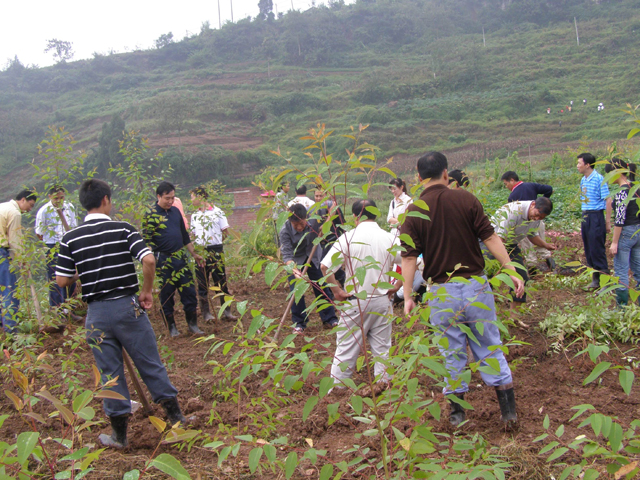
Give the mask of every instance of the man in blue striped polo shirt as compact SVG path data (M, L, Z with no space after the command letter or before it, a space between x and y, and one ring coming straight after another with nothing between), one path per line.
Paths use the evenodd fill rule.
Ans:
M154 400L163 406L171 423L186 422L177 400L177 391L170 381L159 355L155 335L145 310L153 305L152 290L156 263L153 254L130 223L110 220L111 190L106 182L91 178L82 184L79 194L81 204L89 212L82 225L66 233L60 243L56 273L56 284L63 289L81 279L83 300L88 303L86 322L87 338L104 383L117 377L117 384L110 389L122 395L122 399L104 398L103 405L113 430L111 435L101 434L98 439L105 446L123 448L127 446L127 425L131 409L131 404L123 367L123 347L127 350ZM142 263L143 285L138 296L139 285L133 258Z
M605 249L606 234L611 228L611 203L606 201L609 194L609 188L602 175L595 171L596 158L590 153L583 153L577 156L577 169L583 176L580 182L582 217L581 231L584 247L587 265L597 271L593 275L592 281L586 288L591 289L597 289L600 285L600 273L609 274L609 269Z

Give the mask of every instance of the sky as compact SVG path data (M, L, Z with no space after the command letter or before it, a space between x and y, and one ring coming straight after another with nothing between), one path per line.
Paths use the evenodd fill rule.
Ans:
M43 53L49 39L73 42L74 60L92 58L94 52L105 54L110 52L121 53L139 48L146 49L153 47L154 42L160 35L172 32L175 40L181 40L188 34L197 34L204 22L209 21L211 28L218 28L218 1L182 0L177 3L145 0L112 0L106 1L68 0L62 3L42 0L3 2L0 19L0 69L4 69L8 61L17 55L23 65L49 66L54 63L52 52ZM233 20L237 21L248 16L254 17L258 12L258 0L219 0L222 24L231 20L231 2L233 1ZM274 11L285 12L293 7L304 11L310 7L311 0L274 0Z

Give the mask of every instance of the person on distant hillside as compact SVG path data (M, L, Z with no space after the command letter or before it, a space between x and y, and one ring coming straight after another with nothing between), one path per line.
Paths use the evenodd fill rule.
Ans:
M337 331L336 348L331 373L336 389L344 388L343 381L351 376L356 371L357 361L361 352L370 349L376 361L374 368L375 379L383 389L388 383L389 379L384 361L388 358L391 345L392 321L388 316L392 313L390 298L400 286L399 284L390 289L380 285L390 283L391 278L389 274L394 264L401 264L401 259L397 246L399 242L396 236L381 229L375 221L376 215L365 208L376 207L375 201L358 199L352 206L352 212L356 220L356 227L343 235L334 243L322 260L321 267L323 275L330 274L326 282L333 285L331 289L336 300L348 302L349 307L341 311L339 324L342 328ZM338 284L333 273L341 265L348 271L346 291ZM358 281L356 271L359 267L366 270L362 282ZM360 292L365 292L367 297L360 297ZM392 251L395 244L397 251Z
M47 246L47 278L51 283L49 291L49 306L56 310L56 314L62 317L67 317L76 322L82 321L83 317L74 314L68 310L57 311L62 304L75 293L76 285L72 285L67 289L59 288L55 282L55 270L57 262L59 243L66 231L75 228L78 224L75 210L72 204L65 201L66 190L63 186L55 185L49 189L49 201L38 210L35 223L35 234Z
M618 279L620 286L616 290L616 301L619 306L627 305L629 300L629 270L631 270L636 281L636 288L640 288L640 222L638 202L640 195L636 191L629 200L631 187L635 179L636 165L625 161L619 158L614 158L605 167L606 174L617 170L619 176L611 181L621 187L613 199L614 225L613 232L613 239L609 250L614 256L614 274Z
M600 287L600 273L609 274L609 270L605 245L607 232L611 230L611 202L606 202L609 195L609 188L602 175L595 171L596 158L590 153L581 153L577 158L577 169L583 176L580 182L582 218L581 230L587 265L595 270L592 277L592 282L585 288L594 290Z
M131 403L123 363L123 347L128 352L154 400L163 406L171 424L180 422L185 426L186 420L181 411L177 398L177 390L171 383L159 354L154 332L145 310L153 306L152 294L155 264L154 257L138 232L129 223L111 220L111 190L106 182L91 178L81 185L79 195L81 204L88 212L83 225L66 233L61 240L56 271L56 281L59 287L66 288L80 279L82 283L82 295L88 306L86 323L87 339L104 383L117 378L117 384L109 389L125 397L121 399L104 398L103 406L112 426L112 435L100 434L99 441L107 447L122 448L128 446L127 427L131 411ZM142 263L143 285L138 295L139 285L133 258Z
M213 279L213 285L219 288L221 293L229 295L224 258L223 239L227 238L229 226L225 213L211 202L208 201L209 195L205 187L201 186L195 188L190 191L193 206L199 209L191 216L191 231L194 237L194 243L205 249L204 264L196 266L196 274L201 311L204 321L208 322L215 319L210 311L210 306L208 296L210 284L209 277ZM236 321L237 317L231 314L230 309L226 308L221 314L220 319L228 321ZM219 296L221 307L225 302L224 295Z
M156 190L157 201L152 211L145 216L143 227L143 235L147 243L152 249L157 259L156 267L161 281L160 299L163 312L171 337L179 336L174 317L175 291L179 290L189 330L195 334L203 334L197 324L197 300L193 277L186 254L185 249L192 255L198 265L204 265L204 260L195 251L184 222L180 212L173 204L175 197L175 188L170 182L161 182Z
M481 375L486 384L495 387L503 422L515 422L517 418L512 374L501 347L500 332L496 324L495 302L490 285L484 273L485 262L478 239L482 241L503 267L515 271L502 242L495 232L478 199L465 189L448 189L449 182L446 157L441 152L428 152L417 161L418 178L426 185L419 198L427 204L427 211L414 204L408 207L409 212L415 211L429 218L408 215L400 231L411 238L412 244L402 241L402 272L405 285L411 285L415 274L417 257L422 253L425 261L423 276L433 296L429 301L430 321L442 338L435 341L445 359L445 364L449 374L445 381L444 393L463 399L469 387L462 377L467 361L467 346L471 349L475 360L484 365L489 357L498 361L498 372L492 374L483 368ZM465 411L458 401L449 400L451 404L449 420L452 425L458 425L465 420ZM415 300L410 296L406 296L404 310L407 315L414 314ZM510 276L516 288L516 295L522 295L525 286L519 277Z
M470 184L470 179L464 171L458 169L454 169L449 174L449 187L454 189L465 188L469 188Z
M280 214L288 209L288 198L287 196L290 189L290 186L288 182L284 182L281 186L278 186L274 201L273 215L272 216L274 228L275 236L275 242L279 250L280 247L279 238L277 226L277 221Z
M509 203L498 209L492 218L491 222L496 234L501 238L512 261L524 268L516 267L516 271L522 276L525 286L529 278L522 252L519 245L526 237L532 244L550 251L556 250L556 246L548 243L539 236L539 223L552 212L553 205L550 199L546 197L539 197L533 201L520 201ZM515 309L517 305L526 302L526 291L514 297L510 308Z
M521 201L532 201L537 199L539 195L550 198L553 193L553 188L549 185L532 182L521 182L516 172L512 171L506 171L501 178L505 187L511 192L508 198L508 202ZM534 246L526 236L519 245L525 256L526 262L530 265L536 265L540 262L545 262L551 271L555 268L555 263L550 253L546 248ZM538 232L538 236L544 241L546 230L544 221L540 221Z
M387 223L392 226L391 233L398 234L399 218L406 210L409 205L413 203L412 198L407 193L406 183L400 178L398 177L391 180L389 188L394 197L390 203L389 210L387 217Z
M316 220L308 220L307 209L301 204L293 204L289 209L291 215L280 231L281 253L282 261L292 269L289 278L289 285L292 293L296 284L295 279L302 278L301 265L309 264L307 274L312 284L313 293L316 298L322 297L328 301L333 301L333 295L329 287L320 288L317 283L323 276L320 267L320 262L322 258L322 249L317 247L312 259L313 242L320 232L320 223ZM306 328L308 321L308 313L305 313L306 305L303 295L298 303L293 303L291 310L294 334L302 334ZM339 324L336 316L334 307L330 305L318 312L325 328L334 328Z
M316 203L307 196L307 189L306 185L302 185L296 189L296 196L289 202L287 206L290 207L296 204L300 204L304 206L307 211Z
M15 295L17 284L17 273L23 266L20 258L23 252L23 232L21 223L22 213L30 212L37 200L37 196L32 190L24 189L19 192L14 199L7 202L0 203L0 299L2 326L6 333L16 333L17 315L20 305L19 299Z

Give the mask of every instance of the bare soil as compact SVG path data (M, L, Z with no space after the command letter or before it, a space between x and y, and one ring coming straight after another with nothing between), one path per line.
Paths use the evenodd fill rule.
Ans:
M567 351L557 353L550 349L549 342L537 327L551 307L561 305L570 297L575 301L590 295L579 289L556 291L538 289L529 296L533 307L522 318L530 328L510 326L510 334L525 344L510 347L508 358L513 368L519 420L517 429L506 431L500 419L499 407L493 390L482 383L479 374L473 374L470 392L466 398L475 409L467 413L468 422L461 431L467 434L479 433L514 464L510 478L549 478L550 470L544 461L547 456L536 456L542 445L530 443L543 432L542 421L549 414L553 431L562 423L566 426L565 440L590 432L576 428L579 422L567 423L575 412L571 407L582 404L591 404L601 413L615 417L625 428L640 415L639 387L635 386L628 397L620 387L617 376L610 372L604 374L601 381L582 386L582 382L595 366L586 356L573 357L584 345L576 344ZM212 362L228 363L221 350L205 355L213 342L198 342L196 337L186 334L186 324L181 310L176 313L181 337L170 339L156 309L149 314L163 355L169 350L174 357L169 370L170 378L179 391L179 399L184 411L193 423L191 427L215 435L221 422L235 429L233 434L259 434L262 423L253 416L262 410L259 405L241 400L239 404L224 401L219 392L221 376L214 376ZM132 417L129 429L130 446L123 451L106 450L94 464L96 471L87 478L120 479L124 473L134 468L142 469L151 455L167 452L177 457L194 478L277 478L266 469L261 475L250 475L246 459L251 447L242 447L237 461L229 460L218 469L216 454L198 444L192 448L179 450L169 445L158 445L161 436L139 410ZM301 419L305 400L316 391L318 378L310 375L302 389L285 401L289 404L277 415L284 419L275 436L287 435L291 446L305 446L305 442L328 451L326 461L338 462L344 457L342 451L355 443L354 432L365 430L361 424L353 424L345 415L328 427L326 404L341 401L340 412L347 411L348 396L321 401L304 423ZM286 292L282 286L272 292L266 285L261 274L243 281L239 268L231 268L231 288L238 301L248 300L251 308L263 308L266 315L279 319L286 304ZM30 429L16 413L9 399L4 396L0 399L0 412L11 414L0 433L2 440L13 440L18 433ZM435 431L454 433L447 420L447 402L433 380L424 380L419 387L438 400L443 412L442 420L430 419ZM314 313L307 334L316 338L310 341L317 349L333 353L336 335L322 330L318 316ZM201 324L207 335L216 333L216 340L236 340L238 326L232 323ZM266 372L260 371L244 380L242 398L260 399ZM621 345L605 358L614 364L623 364L622 352L638 357L637 347L631 345ZM43 339L43 351L54 352L64 348L65 335L53 335ZM94 362L90 351L82 346L80 350L81 361L86 367L85 386L91 387L90 365ZM111 432L106 422L103 427L84 433L84 442L99 447L98 434ZM293 478L317 478L319 472L307 461L297 471ZM50 419L43 429L43 436L59 437L60 420ZM580 237L572 237L565 242L568 252L579 245ZM17 390L10 377L4 377L5 389ZM299 336L296 342L298 349L308 342ZM156 405L154 415L165 418L161 408ZM213 411L220 418L211 422L213 401L217 403ZM104 418L99 404L94 402L98 417ZM246 315L241 324L246 330L250 323ZM580 461L567 453L566 462ZM156 470L151 470L154 477L165 478ZM401 327L395 331L399 335L407 335ZM500 315L506 316L506 309L500 305ZM288 451L284 449L278 453L284 459ZM138 398L129 382L133 400ZM342 478L361 478L355 474ZM41 404L44 411L50 406ZM49 385L55 393L57 387Z

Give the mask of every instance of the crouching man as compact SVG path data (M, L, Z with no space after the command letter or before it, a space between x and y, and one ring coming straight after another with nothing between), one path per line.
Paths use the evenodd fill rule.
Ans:
M177 400L177 390L171 383L159 355L154 332L144 309L152 307L152 290L155 268L155 258L134 227L125 222L113 221L109 216L111 209L111 192L107 182L91 178L82 184L79 194L80 202L88 213L82 225L64 235L61 241L56 272L56 281L59 287L66 288L81 279L83 300L88 304L86 323L87 339L104 383L118 377L118 382L112 389L126 399L104 399L104 410L110 420L113 431L111 435L101 434L98 439L105 446L120 448L127 447L127 426L131 410L131 404L123 367L123 347L127 350L154 400L163 406L171 423L186 422ZM138 297L138 281L133 258L141 262L143 271L143 285Z
M334 272L343 265L346 273L345 290L341 289L333 273L327 278L336 300L347 301L351 304L340 313L339 326L344 327L337 332L336 348L331 373L337 388L344 388L341 381L351 377L356 368L359 352L367 350L367 344L376 360L374 367L375 379L384 386L388 381L385 364L381 361L388 359L391 342L392 325L389 316L392 310L391 297L401 285L397 284L392 290L380 286L390 282L391 278L388 274L393 268L393 264L400 264L399 247L397 253L392 251L394 245L400 245L395 235L380 228L375 220L376 216L366 207L377 207L373 200L357 200L352 207L352 212L356 219L356 228L340 236L323 259L321 265L322 273ZM363 266L366 271L363 283L359 283L354 272ZM355 295L366 291L366 298L360 299Z

